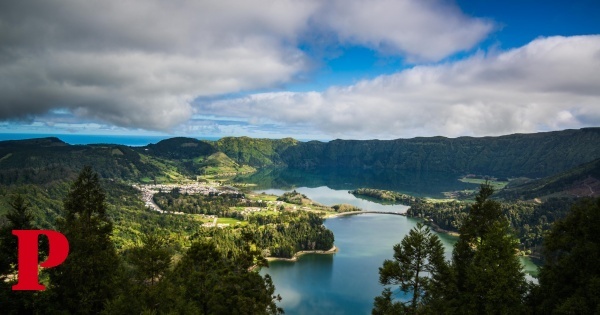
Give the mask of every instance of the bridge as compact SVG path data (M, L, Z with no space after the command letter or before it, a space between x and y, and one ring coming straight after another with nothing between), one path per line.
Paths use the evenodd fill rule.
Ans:
M372 214L386 214L397 215L406 216L406 213L395 212L381 211L354 211L350 212L345 212L337 214L336 216L341 216L354 215L371 213Z

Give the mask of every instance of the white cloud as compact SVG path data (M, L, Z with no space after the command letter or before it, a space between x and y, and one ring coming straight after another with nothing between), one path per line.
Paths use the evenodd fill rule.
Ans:
M461 61L431 66L418 66L395 74L364 81L345 87L335 87L321 93L264 93L231 100L225 100L199 105L197 112L234 117L257 117L290 126L302 124L333 137L356 138L389 138L442 135L449 136L476 135L496 135L520 132L530 132L600 125L600 35L589 36L540 38L523 47L491 55L479 54Z
M486 37L494 27L493 22L480 19L476 19L463 15L457 7L445 1L437 0L424 0L420 1L404 0L331 0L322 12L323 16L319 21L335 32L342 41L374 48L378 50L383 50L389 53L406 55L413 60L437 61L456 52L470 49Z
M0 15L0 120L38 117L56 109L66 110L80 117L120 126L153 130L169 130L192 117L191 100L203 96L215 96L249 90L269 88L290 81L307 69L308 57L298 47L298 41L310 32L332 32L339 40L405 55L416 60L435 60L461 50L469 49L490 31L490 23L464 16L459 10L440 1L334 0L272 0L168 1L156 0L134 1L109 0L97 1L59 0L53 1L29 0L3 2Z

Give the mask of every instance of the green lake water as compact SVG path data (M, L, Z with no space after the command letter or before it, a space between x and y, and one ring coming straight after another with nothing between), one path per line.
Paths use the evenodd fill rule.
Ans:
M403 216L386 214L361 214L327 219L324 224L335 234L335 245L340 249L337 253L329 255L312 254L301 256L297 262L272 261L269 268L263 268L259 273L271 275L277 292L283 299L279 305L285 310L286 314L370 314L374 299L385 288L378 283L378 269L385 259L391 259L393 255L393 245L398 243L420 220ZM405 212L408 207L401 205L384 205L371 201L358 198L347 192L351 189L370 186L347 182L334 187L317 185L324 181L311 184L311 178L298 178L297 181L289 181L284 185L276 185L272 182L262 186L260 192L279 194L293 189L322 204L331 206L335 204L346 203L360 207L365 210L371 210L391 212ZM454 183L446 183L443 179L435 182L437 186L421 194L435 196L441 193L440 187L461 187L460 189L477 187L476 185L466 186ZM451 256L452 247L457 238L444 234L437 233L445 246L447 259ZM529 259L522 259L525 271L534 273L537 268ZM394 286L396 297L402 299L403 295ZM380 182L381 189L395 189Z

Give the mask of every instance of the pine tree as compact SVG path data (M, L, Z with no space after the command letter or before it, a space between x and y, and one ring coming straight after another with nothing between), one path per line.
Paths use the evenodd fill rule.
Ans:
M555 222L551 231L544 240L543 251L545 262L539 273L539 286L533 290L531 300L534 314L600 314L600 198L594 199L585 199L574 205L567 216L563 219Z
M225 257L220 253L212 242L199 241L192 244L175 268L168 280L177 288L181 289L181 296L193 306L195 314L278 314L283 311L274 304L274 286L269 276L262 277L257 273L248 270L248 265L244 262Z
M98 175L92 171L91 167L85 166L73 184L64 202L65 218L57 222L58 229L68 238L70 245L70 252L66 261L57 267L50 270L51 288L55 301L57 310L81 314L97 314L102 310L105 303L111 297L116 278L116 272L119 268L119 260L113 243L110 238L112 231L112 224L106 213L105 194L100 185Z
M444 258L444 249L439 238L421 223L411 230L408 235L404 237L402 241L394 246L394 260L385 260L382 267L379 268L380 280L381 285L400 285L400 289L404 292L413 294L409 306L404 306L397 302L393 302L391 298L391 292L385 289L381 297L376 298L373 314L386 313L393 313L403 310L411 314L415 314L419 313L422 306L422 301L440 273L447 269L447 264Z
M21 194L18 194L9 201L10 209L6 216L7 224L0 229L0 304L3 314L29 314L33 313L37 310L43 309L45 300L45 296L44 292L25 291L12 291L11 287L16 283L16 279L9 277L16 274L18 263L18 238L11 234L13 230L27 230L36 228L33 223L34 217L30 210L30 205ZM46 242L41 238L40 246L40 250L45 251ZM40 253L40 259L44 259L44 253Z
M0 281L4 280L3 276L5 276L9 273L15 271L13 267L17 265L17 238L12 234L12 230L24 230L33 229L34 227L32 222L34 218L29 209L29 204L27 203L22 195L18 194L12 198L9 204L12 207L6 215L7 225L0 229Z
M487 183L482 185L480 191L465 223L460 229L460 237L454 249L452 263L454 282L448 284L454 286L455 293L446 295L449 303L446 304L447 312L462 314L518 314L524 311L523 301L527 286L522 269L516 253L518 249L518 241L512 234L507 220L502 213L499 203L489 199L493 192L493 188Z

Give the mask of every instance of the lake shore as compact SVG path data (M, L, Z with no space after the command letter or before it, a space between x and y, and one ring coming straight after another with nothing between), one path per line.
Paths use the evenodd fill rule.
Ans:
M442 233L457 237L458 237L461 235L457 232L451 231L443 229L433 222L429 221L430 222L426 222L426 225L430 227L431 227L432 230L439 233Z
M327 250L316 250L300 251L294 254L295 255L291 258L271 257L267 257L268 262L269 261L288 261L293 262L297 261L300 256L307 254L332 254L337 253L339 249L334 245L331 249Z

